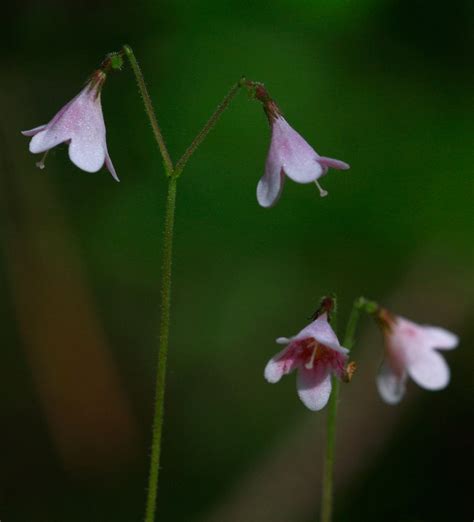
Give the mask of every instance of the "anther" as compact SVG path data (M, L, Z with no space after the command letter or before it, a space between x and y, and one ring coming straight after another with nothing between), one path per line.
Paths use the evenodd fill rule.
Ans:
M322 197L326 197L328 195L328 191L327 191L321 187L321 186L317 180L314 181L320 193L321 198Z
M36 166L40 169L43 170L45 167L45 160L47 156L49 151L46 151L42 157L40 161L36 162Z

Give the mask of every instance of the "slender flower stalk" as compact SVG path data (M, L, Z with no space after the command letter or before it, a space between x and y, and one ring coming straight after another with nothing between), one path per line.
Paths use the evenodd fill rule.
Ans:
M180 175L191 156L207 136L239 91L245 81L245 78L241 78L236 84L235 83L201 130L196 136L190 145L176 164L175 172L176 176Z
M149 93L142 73L134 53L131 47L125 44L122 49L124 54L127 56L137 81L138 87L143 100L144 106L152 128L154 136L161 153L166 174L170 177L173 173L173 164L160 129Z
M158 363L156 379L155 402L152 443L146 509L145 522L153 522L155 518L157 492L160 466L162 431L163 431L165 386L166 378L166 369L169 341L170 309L171 303L172 264L173 242L173 235L175 216L177 181L176 176L172 175L168 181L168 186L163 243L162 285L161 296L161 321L159 335L159 342Z
M339 389L339 381L333 377L332 380L332 393L329 400L327 419L327 430L323 482L321 513L321 522L329 522L332 520L333 502L333 489L336 425ZM362 297L355 300L346 328L343 344L348 350L352 350L354 343L356 330L360 315L361 310L365 308L369 302Z
M169 343L173 251L173 235L175 219L177 184L178 179L190 157L208 135L239 90L242 84L242 79L235 84L174 167L160 129L149 93L142 73L135 56L130 46L124 45L120 53L114 53L109 56L109 61L123 54L127 56L136 79L153 132L156 141L163 159L163 163L168 182L163 239L162 281L161 294L161 313L159 333L159 344L156 379L151 455L145 516L145 522L155 522L161 454L161 446L164 417L164 408L166 371ZM118 60L116 68L120 68L121 64Z

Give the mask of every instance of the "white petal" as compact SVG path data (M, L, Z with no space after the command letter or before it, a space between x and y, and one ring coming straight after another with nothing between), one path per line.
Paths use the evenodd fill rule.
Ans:
M322 368L316 368L309 370L303 367L299 369L298 374L297 383L298 395L306 407L312 411L319 411L327 404L332 388L330 372Z
M318 162L319 156L312 147L308 144L304 138L289 125L284 118L280 116L273 122L272 131L272 146L279 158L280 163L286 175L296 182L301 183L309 183L314 181L323 175L323 167Z
M83 140L81 136L75 136L72 140L69 147L69 157L74 164L81 169L87 172L97 172L103 166L105 159L105 152L101 142L88 140Z
M426 349L420 350L419 349L416 354L411 356L407 365L407 369L410 376L417 384L423 388L430 390L437 390L445 388L449 382L450 378L450 371L447 364L441 355L434 350Z
M70 138L70 134L59 128L51 129L46 126L45 130L43 130L35 134L30 142L29 147L30 152L35 154L44 152L56 146L69 140Z
M388 361L384 361L381 366L378 374L376 380L378 390L381 397L387 404L395 404L399 403L403 396L405 391L406 373L404 373L400 376L395 373L389 365Z
M278 170L268 166L268 159L267 161L267 165L264 176L259 180L256 191L258 203L265 208L269 208L275 205L281 194L284 183L284 174L278 165Z
M428 326L424 326L423 329L426 337L429 343L432 348L443 349L454 349L459 343L459 337L453 333L443 328L437 327Z

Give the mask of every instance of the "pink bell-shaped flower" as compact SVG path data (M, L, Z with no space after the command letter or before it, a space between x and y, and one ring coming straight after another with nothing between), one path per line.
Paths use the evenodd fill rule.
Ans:
M458 344L459 340L456 335L443 328L417 324L402 317L392 315L385 309L380 309L377 314L377 319L383 330L385 345L385 357L377 377L377 386L382 399L389 404L396 404L401 400L404 394L407 377L409 376L421 387L428 390L439 390L444 388L448 385L450 378L450 371L446 362L436 349L447 350L455 348Z
M319 184L317 180L326 174L329 168L344 170L351 168L348 164L339 160L320 156L305 140L301 135L292 128L279 113L276 117L269 117L272 133L271 141L264 173L257 186L257 200L262 207L271 207L279 200L286 176L298 183L316 183L321 195L326 197L327 193Z
M271 128L271 141L265 167L265 171L257 186L257 200L260 205L267 208L275 205L281 194L286 176L298 183L315 183L319 190L322 197L328 194L319 184L318 179L326 174L329 168L341 170L346 170L350 168L349 164L339 160L321 156L307 143L305 139L288 124L277 105L271 98L263 85L255 82L247 82L247 86L253 90L255 98L262 103Z
M280 344L287 344L286 348L270 360L265 368L264 375L267 381L271 383L276 383L285 375L296 369L298 373L297 384L298 395L307 408L313 411L321 410L327 403L332 389L331 378L332 374L345 381L349 380L350 375L346 366L349 350L341 346L335 334L328 321L327 313L323 313L295 336L291 338L278 338L276 342Z
M30 153L45 153L59 144L64 143L69 143L69 156L72 162L81 169L87 172L97 172L105 164L115 180L119 181L107 149L106 138L106 131L101 104L101 88L107 76L103 71L99 70L94 73L91 79L78 95L65 105L53 118L50 122L30 130L21 132L26 136L32 136L29 146ZM37 164L40 168L44 167L43 159Z

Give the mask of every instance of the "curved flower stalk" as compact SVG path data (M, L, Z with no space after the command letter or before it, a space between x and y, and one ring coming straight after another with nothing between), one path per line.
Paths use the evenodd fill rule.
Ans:
M459 338L453 333L439 327L417 324L402 317L393 315L384 308L380 308L376 315L377 321L381 325L384 336L385 346L385 357L377 377L377 386L382 399L389 404L396 404L401 400L405 392L406 382L409 375L420 387L429 390L439 390L444 388L448 385L450 378L450 370L446 362L436 349L443 350L455 349L459 342Z
M340 160L321 156L309 145L303 137L288 124L276 103L272 100L263 86L254 82L247 82L247 87L253 89L255 97L262 103L270 125L272 136L264 173L257 186L257 199L259 204L266 208L274 206L280 197L286 176L298 183L306 184L314 182L317 186L322 197L328 194L320 185L317 180L328 172L329 168L340 170L349 170L350 165Z
M307 408L313 411L320 411L327 403L332 390L331 376L334 375L341 380L348 381L351 375L351 366L347 364L349 350L340 345L336 335L328 322L328 316L326 312L321 315L292 338L278 338L276 342L280 344L287 344L286 348L270 360L265 368L264 375L267 381L271 383L276 383L285 375L296 369L298 373L297 383L298 395Z
M29 146L30 153L46 153L51 149L62 143L69 143L69 157L76 166L87 172L96 172L101 169L104 163L115 180L119 181L107 149L106 136L106 131L101 104L101 89L106 77L106 73L98 69L80 93L64 106L53 118L49 123L26 131L22 131L23 135L32 137ZM40 168L44 168L44 158L37 164Z

